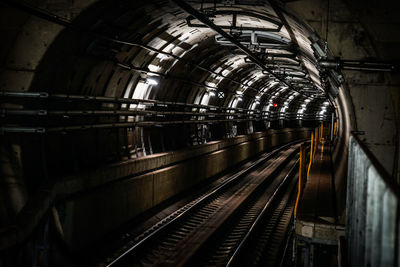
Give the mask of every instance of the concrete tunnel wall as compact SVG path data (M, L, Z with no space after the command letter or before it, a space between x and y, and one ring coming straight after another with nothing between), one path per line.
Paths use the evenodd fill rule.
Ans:
M60 191L75 194L65 200L67 213L63 221L66 239L69 244L81 247L93 241L116 226L124 223L134 216L192 185L192 180L177 179L176 173L187 174L190 159L186 165L180 163L152 173L116 182L112 182L100 172L87 179L90 175L84 172L75 179L70 177L70 183L60 184ZM1 14L3 20L1 25L5 43L2 47L1 60L4 69L0 74L0 86L8 90L29 91L47 89L79 94L79 84L71 82L66 74L75 59L64 47L73 47L78 56L84 53L78 46L86 41L68 33L59 38L65 32L62 26L4 7ZM347 167L347 142L350 130L365 131L364 140L380 160L395 177L398 172L396 161L396 146L399 142L398 128L399 108L399 78L391 74L362 74L345 71L346 82L342 87L335 105L339 116L339 138L334 154L336 170L336 186L338 194L339 207L344 207L344 197ZM329 21L331 31L327 37L329 47L334 56L342 56L348 59L361 59L372 56L384 60L398 58L399 53L393 52L398 47L382 44L376 31L370 31L362 16L358 22L353 16L354 5L342 0L330 1L330 17L326 19L327 6L316 0L289 1L286 6L295 12L323 37ZM97 1L44 1L26 1L55 13L72 21L82 15L79 19L85 23L84 14L91 14L87 21L93 20L96 16L101 17L107 4L102 5ZM77 76L85 78L89 70L93 71L86 84L93 85L99 72L104 74L90 93L106 92L113 95L120 89L101 87L114 65L109 62L93 61L89 58L84 58L76 64L78 69ZM85 133L76 134L80 159L90 161L96 154L95 149L99 142L105 144L104 151L112 151L117 143L104 130L95 142L92 135ZM18 204L13 207L13 216L1 222L7 225L20 210L30 194L25 188L25 183L22 172L17 172L13 189L17 192L13 196ZM250 148L254 146L255 151L267 146L265 140L258 144L252 141L248 144L238 146L237 157L234 152L216 152L208 155L206 159L214 157L218 161L224 156L231 155L236 163L242 160L242 155L254 155ZM10 138L7 154L16 155L16 169L22 169L20 156L25 152L20 138ZM59 63L67 71L49 76L48 88L38 88L47 82L45 72L57 73L56 69L45 69ZM159 190L148 184L164 179L177 186L173 187L168 183L163 184L168 190ZM143 158L143 171L154 164L153 160L161 160L161 155ZM93 186L99 186L97 190L85 192L78 188L90 187L90 181L94 181ZM165 97L172 99L177 96L184 98L176 92L170 94L165 90ZM139 189L147 186L152 194L144 196ZM178 82L168 82L168 88L179 89ZM51 149L57 150L57 137L52 139ZM131 199L128 188L140 194ZM112 222L111 215L120 216L120 221ZM80 216L93 218L86 221L81 221ZM193 151L189 147L183 154L187 155ZM37 149L28 152L37 157ZM58 61L57 57L48 58L57 55L66 60ZM62 147L70 149L67 140ZM123 168L117 167L115 171L123 173ZM98 183L102 181L109 183L110 187ZM136 207L128 212L128 204ZM54 46L55 41L66 46ZM214 144L208 144L200 147L209 148ZM73 165L72 157L67 165ZM201 173L209 175L204 168ZM182 72L191 71L182 67ZM109 84L117 84L117 79ZM364 5L356 1L359 7ZM43 177L31 177L39 180ZM125 205L118 204L118 199ZM196 181L201 178L194 176Z
M364 5L343 0L330 1L328 4L313 0L287 2L286 7L298 15L299 19L305 21L322 37L326 38L332 55L349 59L375 58L381 60L395 60L400 56L396 49L398 40L393 34L395 26L391 23L397 21L389 16L386 20L381 14L387 14L392 5ZM337 102L337 108L349 118L341 121L342 129L360 131L365 133L363 139L387 170L394 177L398 176L398 151L399 135L397 131L399 123L399 101L398 88L399 80L398 75L388 74L380 74L345 71L346 84L340 89L347 92L338 96L344 98ZM1 86L10 90L29 90L36 75L37 69L49 47L62 30L62 26L49 23L40 19L21 13L15 16L13 8L3 10L2 16L7 23L4 32L8 38L2 54L2 60L6 67L0 74ZM45 8L58 15L72 20L99 1L62 2L42 1L37 6ZM59 53L65 57L59 64L69 64L73 59L63 48ZM100 15L107 3L98 6L91 12ZM76 42L69 43L64 37L64 42L70 46L76 46ZM65 80L60 86L66 87L69 81ZM86 60L79 75L84 73L84 65L90 61ZM364 9L355 10L358 4ZM105 65L99 68L110 68Z
M332 0L328 1L311 0L291 1L285 5L318 33L320 37L327 41L329 50L334 57L350 60L364 60L371 59L379 61L398 62L400 58L400 54L398 48L400 43L398 26L399 20L399 9L397 1ZM390 175L400 183L399 155L400 103L400 76L398 72L392 73L383 73L342 70L345 81L341 87L335 104L339 115L339 130L341 138L335 154L340 156L335 161L340 162L341 158L347 147L347 139L351 130L360 133L359 137L364 142ZM339 145L345 142L345 146ZM342 172L346 175L346 171Z
M292 141L310 137L311 129L305 128L293 129L272 130L266 133L257 133L246 136L241 136L221 141L217 141L197 146L190 149L159 154L115 164L76 176L64 177L57 185L58 191L62 194L73 194L57 204L58 210L63 210L61 220L64 231L64 238L71 248L78 250L102 238L108 233L145 211L215 175L269 149Z
M337 196L337 204L339 212L344 210L346 198L348 139L352 131L359 133L359 137L368 147L390 176L399 183L400 181L399 157L400 101L400 73L382 73L341 70L346 82L341 86L338 96L335 100L335 105L338 118L338 137L333 156L335 175L335 184ZM398 4L394 1L384 1L334 0L327 1L311 0L303 0L301 1L292 1L286 4L287 8L316 31L328 44L328 49L333 57L351 60L361 60L372 59L380 61L398 62L400 58L398 49L400 41L398 27L399 20L398 13Z
M56 180L57 207L65 240L69 247L75 250L81 249L100 239L105 235L148 209L206 179L273 146L296 139L310 136L307 129L298 129L264 133L238 137L210 143L182 151L150 156L127 162L120 162L105 168L100 167L107 155L117 150L118 134L104 129L94 134L86 131L63 136L47 136L46 140L48 152L49 176ZM1 54L5 68L0 75L1 87L8 90L23 91L44 91L78 94L86 92L75 91L84 89L77 81L87 79L85 84L94 88L89 94L117 94L121 89L116 86L118 79L114 78L106 89L103 85L113 69L113 63L78 57L83 52L81 47L85 47L85 39L65 30L60 26L21 12L14 13L15 9L6 7L1 9L5 24L7 38ZM16 158L13 162L13 172L7 173L8 187L4 187L11 195L2 195L4 205L13 206L11 211L6 206L2 215L1 226L9 226L25 204L35 196L35 189L45 180L44 173L39 170L42 166L40 156L42 141L41 137L20 138L16 136L8 136L3 146L8 154ZM46 0L37 5L72 20L94 2L84 1L59 3L53 5ZM77 72L74 82L69 81L69 75L73 69ZM165 95L166 99L176 100L173 93ZM94 7L94 13L106 12L101 4L98 12ZM89 167L96 167L95 171L85 171ZM158 169L146 174L136 175L153 169ZM93 14L88 19L98 19ZM77 175L63 176L71 172ZM125 72L119 69L116 74ZM100 73L100 80L95 80ZM80 19L86 20L83 14Z

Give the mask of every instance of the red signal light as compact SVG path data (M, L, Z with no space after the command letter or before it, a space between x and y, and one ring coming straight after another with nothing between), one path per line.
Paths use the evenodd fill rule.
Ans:
M273 103L273 107L277 107L279 105L277 103Z

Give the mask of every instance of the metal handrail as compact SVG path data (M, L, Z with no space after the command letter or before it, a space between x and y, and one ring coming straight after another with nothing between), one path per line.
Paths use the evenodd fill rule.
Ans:
M351 136L355 139L362 150L366 155L373 165L375 169L376 169L380 176L384 181L392 192L399 198L400 198L400 187L382 165L377 159L375 156L369 149L360 139L356 134L351 133Z
M350 266L398 266L400 262L398 256L400 235L399 231L400 219L399 201L400 197L400 188L361 140L355 134L351 134L349 141L349 161L347 183L346 218L346 232L348 255L351 255L348 260Z

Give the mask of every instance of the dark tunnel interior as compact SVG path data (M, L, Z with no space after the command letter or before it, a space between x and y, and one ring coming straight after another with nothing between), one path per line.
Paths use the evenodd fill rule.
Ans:
M399 124L400 105L398 65L399 25L398 6L390 1L304 0L291 1L237 0L146 0L89 0L85 1L53 0L20 1L0 0L2 43L0 53L1 133L1 164L0 251L5 265L18 255L30 255L28 247L36 239L31 235L46 216L50 216L67 251L81 255L91 246L123 225L202 183L207 179L259 154L267 149L254 144L259 138L276 138L276 143L269 141L271 146L295 140L305 132L322 124L336 133L330 157L334 171L333 185L341 224L345 225L347 179L352 166L348 167L349 137L355 134L367 148L381 170L396 187L399 180ZM12 225L20 225L27 218L17 235ZM146 180L151 170L152 185ZM160 183L156 185L156 175L160 175ZM208 152L216 158L208 159Z

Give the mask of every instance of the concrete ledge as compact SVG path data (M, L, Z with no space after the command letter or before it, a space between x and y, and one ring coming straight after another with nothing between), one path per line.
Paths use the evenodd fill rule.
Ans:
M192 158L197 157L239 144L262 138L269 137L264 149L277 145L286 139L291 141L294 136L309 130L307 128L290 129L272 130L265 132L259 132L249 135L245 135L220 141L216 141L205 144L192 147L182 150L154 154L149 156L128 160L121 162L112 164L99 168L93 170L89 170L75 175L70 175L66 177L61 177L57 182L56 188L58 196L67 196L85 190L99 186L146 172L159 169ZM283 135L284 139L281 139Z
M296 237L311 243L315 243L331 245L337 245L339 240L340 236L344 236L344 232L345 230L344 226L332 224L317 223L313 222L300 221L296 221L295 229Z
M111 231L147 210L213 176L268 149L273 146L308 137L311 132L307 129L285 129L244 136L240 136L235 138L194 147L187 150L160 154L115 164L60 181L57 185L57 191L70 196L59 202L63 204L63 214L62 223L66 240L73 248L78 250L99 239ZM143 174L146 169L150 171Z

